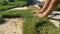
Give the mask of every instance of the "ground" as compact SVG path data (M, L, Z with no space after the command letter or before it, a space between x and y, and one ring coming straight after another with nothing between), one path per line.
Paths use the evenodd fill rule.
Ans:
M59 25L60 23L60 11L53 11L53 12L50 16L49 14L50 20L56 27L60 27Z
M0 24L0 34L22 34L22 28L23 22L21 18L9 18L11 19L5 18L4 20L6 21L2 24Z
M20 18L9 18L11 19L5 18L5 20L4 18L5 22L1 24L0 25L0 34L24 34L22 32L23 20ZM60 17L60 11L55 11L48 17L50 17L50 21L57 27L59 27ZM13 10L18 10L16 9L20 10L21 9L17 8L15 9L10 9ZM27 8L26 7L26 9L27 9ZM51 15L52 15L52 16L51 17Z

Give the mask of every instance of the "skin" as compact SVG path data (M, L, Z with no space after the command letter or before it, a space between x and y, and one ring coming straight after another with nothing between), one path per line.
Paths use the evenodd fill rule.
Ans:
M48 8L48 7L51 1L52 0L46 0L44 5L41 11L39 12L42 13Z
M50 15L60 2L60 0L51 0L49 5L47 9L44 11L42 12L44 13L36 14L35 13L36 16L43 17L48 17L46 16ZM44 6L43 5L43 7L44 7ZM45 7L46 9L46 6ZM44 10L44 9L43 8L43 10Z

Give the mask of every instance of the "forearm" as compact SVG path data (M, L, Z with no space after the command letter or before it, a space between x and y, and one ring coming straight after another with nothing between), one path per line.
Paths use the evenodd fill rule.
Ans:
M52 11L56 8L59 3L60 2L56 0L52 0L49 7L48 8L45 13L46 15L47 16L52 13Z
M42 10L46 10L48 7L51 1L52 0L46 0L44 5L42 9Z

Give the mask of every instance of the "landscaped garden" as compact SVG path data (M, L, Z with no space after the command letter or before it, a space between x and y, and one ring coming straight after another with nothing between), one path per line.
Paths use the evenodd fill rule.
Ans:
M25 20L23 24L23 34L60 34L60 29L56 27L51 23L47 17L43 18L40 18L36 16L33 15L35 14L31 12L34 11L32 9L20 10L16 10L4 11L12 8L19 6L17 7L21 7L24 6L27 2L28 4L27 0L12 0L14 1L10 0L9 1L7 0L6 1L2 0L3 1L0 0L1 1L0 4L0 20L2 20L4 18L21 18ZM60 9L59 7L60 7L59 5L58 9ZM4 2L4 3L3 4L3 2ZM6 3L6 4L5 5L5 3Z

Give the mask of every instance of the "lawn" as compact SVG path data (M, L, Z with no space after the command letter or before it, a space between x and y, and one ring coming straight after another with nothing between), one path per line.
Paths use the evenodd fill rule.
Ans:
M14 8L15 7L17 6L11 6L7 5L9 6L0 6L0 11L3 11Z
M16 7L21 7L27 4L27 1L23 0L0 0L0 11L2 11L10 9Z
M26 10L17 10L5 11L1 11L0 14L0 19L5 18L15 18L13 17L17 18L21 18L25 20L23 24L23 34L60 34L60 30L53 25L49 20L47 17L43 18L40 18L33 15L32 10L28 9Z
M6 0L8 1L4 0L0 0L0 20L2 20L4 18L20 18L24 19L23 28L23 34L60 34L60 29L55 27L49 20L47 17L43 18L40 18L36 16L34 16L31 9L23 10L16 10L4 11L12 8L13 8L17 6L21 7L27 4L27 3L32 4L26 0ZM60 11L60 7L59 9L60 6L57 7Z

